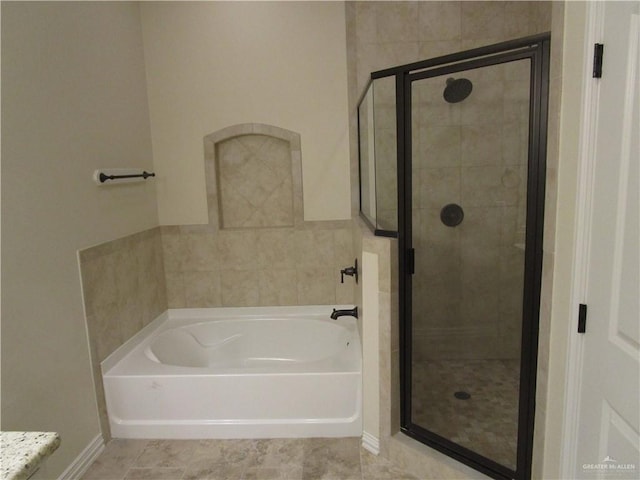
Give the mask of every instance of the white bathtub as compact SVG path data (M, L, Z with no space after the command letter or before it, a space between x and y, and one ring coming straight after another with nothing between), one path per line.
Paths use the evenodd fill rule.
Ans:
M332 307L322 306L298 307L219 308L211 309L171 309L161 315L102 362L103 381L112 436L118 438L249 438L358 436L362 435L362 379L361 345L355 318L342 317L335 321L328 318Z

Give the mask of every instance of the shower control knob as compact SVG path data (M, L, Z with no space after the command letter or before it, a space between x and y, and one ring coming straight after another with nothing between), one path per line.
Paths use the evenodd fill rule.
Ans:
M341 283L344 283L344 275L356 277L355 278L356 283L358 283L358 266L357 257L354 261L354 266L345 268L340 270L341 278Z
M464 213L462 209L459 205L455 204L448 204L441 209L440 216L441 220L443 224L450 227L454 227L460 224L464 218Z

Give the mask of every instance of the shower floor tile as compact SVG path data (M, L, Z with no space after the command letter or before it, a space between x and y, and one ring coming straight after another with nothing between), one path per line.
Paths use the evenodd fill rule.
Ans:
M412 421L422 427L506 466L515 469L516 460L519 370L518 360L430 360L412 363ZM457 392L466 392L471 396L467 399L458 399L453 395Z
M84 475L81 480L130 480L137 479L160 480L202 480L206 479L223 480L314 480L318 479L349 480L422 480L398 468L383 458L374 456L361 448L359 438L315 438L309 439L210 440L132 440L114 439L108 444L103 452Z

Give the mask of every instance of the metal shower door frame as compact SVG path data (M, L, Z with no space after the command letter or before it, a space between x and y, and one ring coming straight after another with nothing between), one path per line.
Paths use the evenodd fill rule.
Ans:
M542 270L542 245L544 214L550 34L545 33L529 37L470 50L372 73L372 79L394 75L396 79L396 97L397 139L399 290L401 413L401 432L493 478L527 480L531 478L534 423L540 293ZM413 423L411 417L412 300L412 276L414 269L414 257L412 243L412 176L411 86L413 81L530 58L531 63L527 184L525 262L519 396L517 466L513 470Z

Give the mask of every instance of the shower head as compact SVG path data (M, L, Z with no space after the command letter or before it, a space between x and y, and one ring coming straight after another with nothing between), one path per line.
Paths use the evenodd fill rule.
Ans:
M469 96L473 88L472 82L465 78L454 79L453 77L446 80L446 86L443 95L444 99L449 103L457 103L462 101Z

